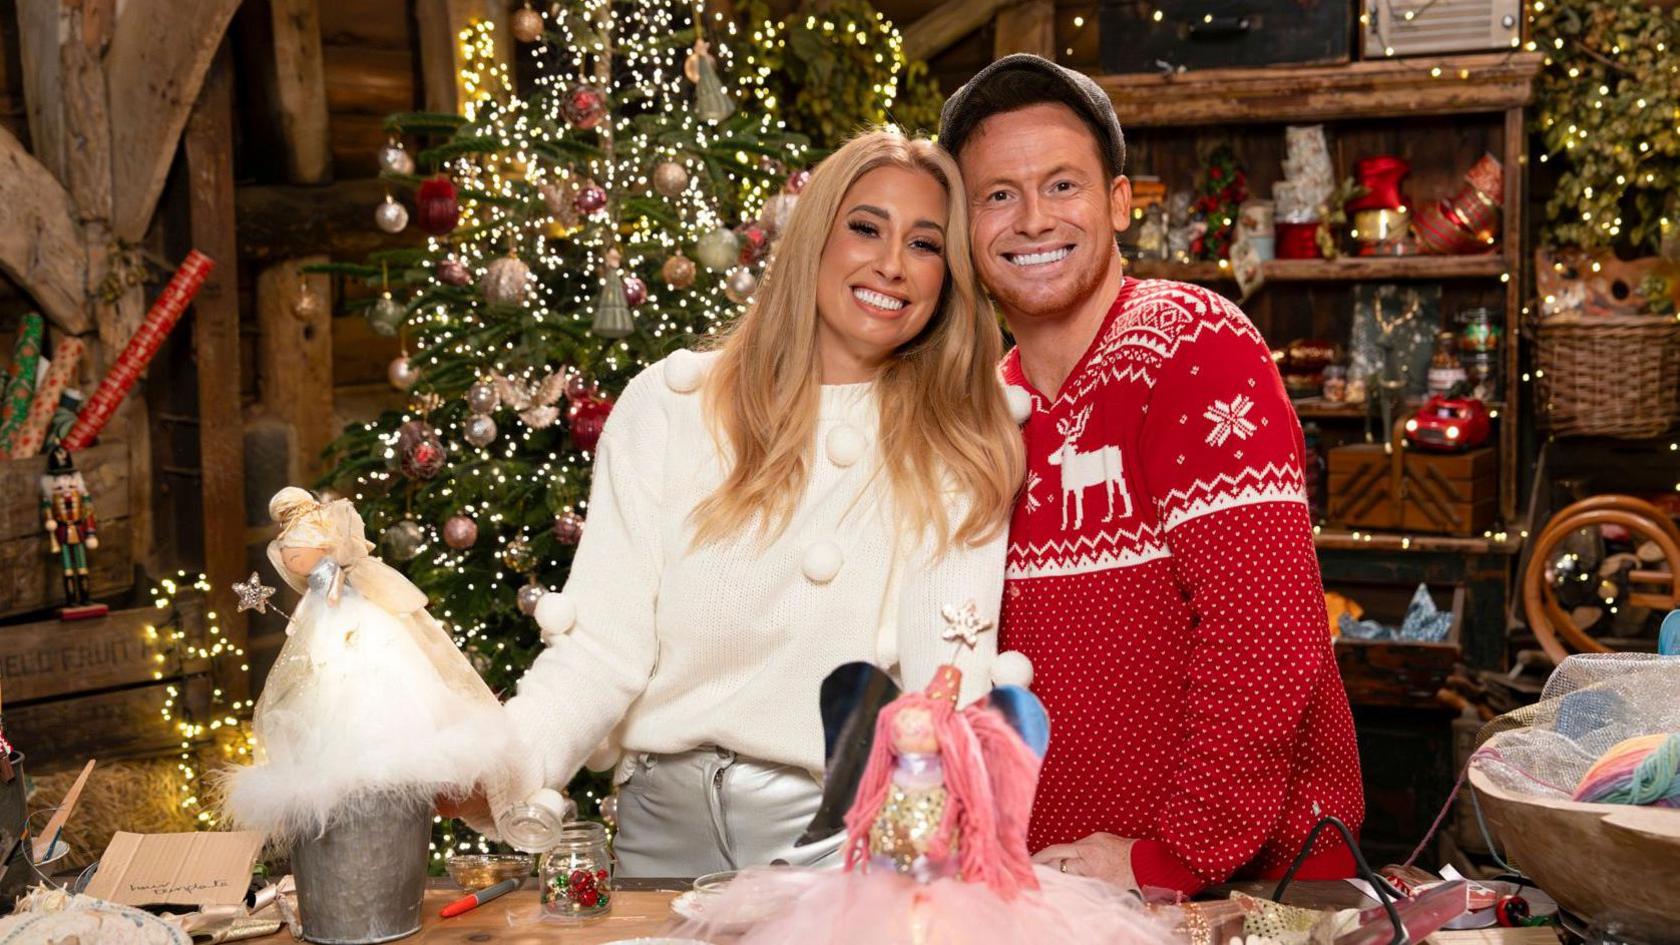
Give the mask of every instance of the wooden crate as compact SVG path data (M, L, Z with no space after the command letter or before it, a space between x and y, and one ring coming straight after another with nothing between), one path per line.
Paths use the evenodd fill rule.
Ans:
M1334 647L1340 672L1350 700L1354 705L1405 708L1441 708L1435 696L1462 657L1462 631L1465 591L1461 584L1452 590L1452 624L1446 639L1439 643L1355 640L1337 637ZM1394 612L1374 604L1367 604L1365 617L1396 625L1405 611ZM1348 596L1369 601L1369 593L1355 591ZM1439 601L1440 589L1432 589L1432 593Z
M1401 455L1401 477L1396 495L1393 455L1380 444L1353 444L1330 449L1328 461L1330 479L1328 517L1333 525L1349 528L1473 535L1481 533L1495 522L1498 497L1497 457L1492 447L1448 454L1406 450Z
M28 758L32 770L43 772L80 764L86 757L139 757L176 749L181 744L176 729L161 717L173 687L178 717L189 712L203 719L209 711L214 687L208 660L183 658L186 648L205 644L206 627L204 601L190 597L179 600L181 641L170 640L170 628L163 626L155 636L146 629L168 619L169 612L151 606L114 612L102 618L67 625L54 619L0 627L0 676L5 682L4 724L7 736Z
M49 537L43 529L40 506L40 480L46 470L46 456L17 460L0 460L0 618L63 605L63 588L58 556L51 553ZM98 528L99 548L89 552L92 595L100 597L121 593L133 586L135 538L130 517L131 494L128 445L122 440L111 440L80 452L74 458L91 494Z

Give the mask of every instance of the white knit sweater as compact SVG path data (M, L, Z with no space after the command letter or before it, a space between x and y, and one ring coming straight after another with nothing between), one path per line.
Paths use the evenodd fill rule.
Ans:
M876 402L872 383L825 386L807 490L785 531L766 545L752 534L691 549L689 513L722 480L725 468L702 415L701 383L715 356L681 351L636 376L618 401L599 440L586 525L565 590L542 598L536 614L546 645L505 707L525 751L517 783L490 787L496 813L542 786L563 787L606 738L626 753L673 753L711 744L760 760L822 771L824 744L818 701L820 683L833 668L851 661L869 661L890 670L908 687L921 688L957 648L942 639L941 605L975 602L984 618L995 623L1000 603L1005 553L1004 536L979 547L954 547L936 562L924 548L896 548L900 564L895 578L895 520L884 475L878 474ZM976 649L957 656L967 702L989 687L996 635L987 632Z

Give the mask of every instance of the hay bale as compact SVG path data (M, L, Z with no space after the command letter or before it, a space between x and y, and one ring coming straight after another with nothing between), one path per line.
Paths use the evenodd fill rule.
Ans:
M193 814L181 807L183 778L178 755L166 758L104 762L96 766L62 835L71 848L68 856L54 865L55 870L81 869L100 857L116 831L147 833L185 832L197 829ZM35 778L29 808L33 814L56 806L74 782L79 770L68 770ZM43 828L50 815L40 812L31 821L36 830Z

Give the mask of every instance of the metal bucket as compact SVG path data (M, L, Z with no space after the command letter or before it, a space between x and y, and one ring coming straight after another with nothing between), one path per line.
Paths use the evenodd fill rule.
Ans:
M323 945L369 945L400 939L419 930L433 812L426 800L403 803L375 797L358 801L352 811L336 818L324 835L295 843L291 857L304 939Z
M17 897L23 894L35 878L30 858L32 854L32 839L25 834L27 811L23 763L24 755L14 750L9 757L15 775L10 782L0 783L0 839L9 844L21 838L5 865L4 875L0 877L0 914L11 913Z

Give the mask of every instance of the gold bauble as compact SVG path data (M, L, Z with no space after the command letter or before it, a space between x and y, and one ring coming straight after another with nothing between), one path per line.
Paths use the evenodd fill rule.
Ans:
M665 260L661 268L661 277L670 286L677 289L685 289L693 284L696 274L696 265L693 261L679 252Z
M516 40L522 43L536 43L542 38L545 26L542 15L527 6L514 11L510 19L510 27L512 34Z

